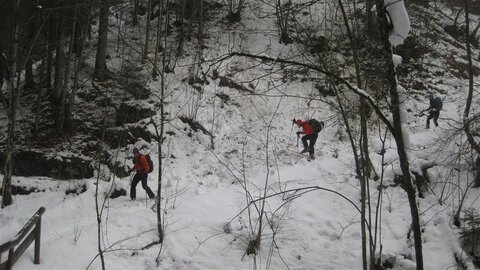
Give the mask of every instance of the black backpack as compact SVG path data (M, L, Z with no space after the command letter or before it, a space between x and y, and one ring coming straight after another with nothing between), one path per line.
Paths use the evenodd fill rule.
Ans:
M442 110L443 106L443 103L441 98L437 96L437 97L434 98L434 100L436 107L438 111Z
M311 126L315 133L319 133L323 128L324 127L324 123L325 122L321 121L320 122L315 119L311 119L309 120L308 121L308 122Z
M147 160L147 162L149 166L148 174L149 173L151 173L153 171L154 167L153 162L150 156L151 155L146 154L145 156Z

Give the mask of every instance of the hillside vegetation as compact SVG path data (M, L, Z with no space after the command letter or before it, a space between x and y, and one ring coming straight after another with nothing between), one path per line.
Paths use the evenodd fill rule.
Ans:
M480 184L479 108L480 58L480 8L475 1L444 1L438 0L386 1L217 0L41 1L8 1L0 11L0 102L0 165L2 169L2 207L0 214L0 244L10 240L40 206L47 207L43 219L41 265L32 264L33 249L28 249L13 268L24 269L473 269L479 268L478 191ZM154 168L147 181L157 197L151 200L138 184L136 200L129 200L133 147L152 157ZM325 123L315 146L314 160L301 153L302 141L292 120L314 118ZM426 129L430 93L443 101L438 124Z

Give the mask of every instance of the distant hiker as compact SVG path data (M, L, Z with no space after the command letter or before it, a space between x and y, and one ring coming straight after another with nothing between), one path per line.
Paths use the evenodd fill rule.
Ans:
M426 109L421 112L428 111L429 111L429 114L427 118L426 125L426 129L429 129L430 125L430 120L433 119L433 121L436 127L438 127L438 123L437 121L439 117L439 114L443 106L443 103L440 97L434 97L432 93L429 93L428 96L430 104L429 108Z
M299 153L304 153L309 152L309 155L311 159L315 159L314 152L314 146L318 137L318 133L323 127L323 122L319 122L313 119L312 120L304 121L297 119L297 120L293 119L293 122L300 128L301 126L302 130L297 132L297 137L300 137L300 134L306 134L301 138L303 145L304 149ZM306 142L309 141L309 143Z
M148 173L150 170L149 163L147 159L146 155L140 154L139 149L135 147L133 150L133 161L134 165L128 172L129 174L134 171L136 171L136 173L132 180L130 192L130 198L135 201L136 197L136 187L141 180L143 189L147 192L148 196L152 199L156 196L154 194L147 184L148 177Z

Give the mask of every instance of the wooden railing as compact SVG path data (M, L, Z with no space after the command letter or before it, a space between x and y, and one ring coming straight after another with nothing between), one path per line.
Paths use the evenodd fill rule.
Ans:
M41 207L16 235L14 239L0 245L0 270L11 270L16 261L18 260L29 246L35 239L34 260L34 264L40 264L40 247L41 225L41 215L45 212L45 208ZM2 254L8 250L8 257L6 261L2 263ZM31 229L34 227L33 231ZM17 249L15 247L18 245Z

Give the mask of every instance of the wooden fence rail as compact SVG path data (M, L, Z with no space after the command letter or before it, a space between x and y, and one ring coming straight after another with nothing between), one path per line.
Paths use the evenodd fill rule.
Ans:
M29 246L35 239L34 260L34 264L40 264L40 248L41 226L41 215L45 212L45 208L41 207L24 226L17 234L14 239L0 245L0 270L11 270L16 261L18 260ZM2 254L8 250L8 257L6 261L2 263ZM18 244L18 246L15 250L15 248Z

